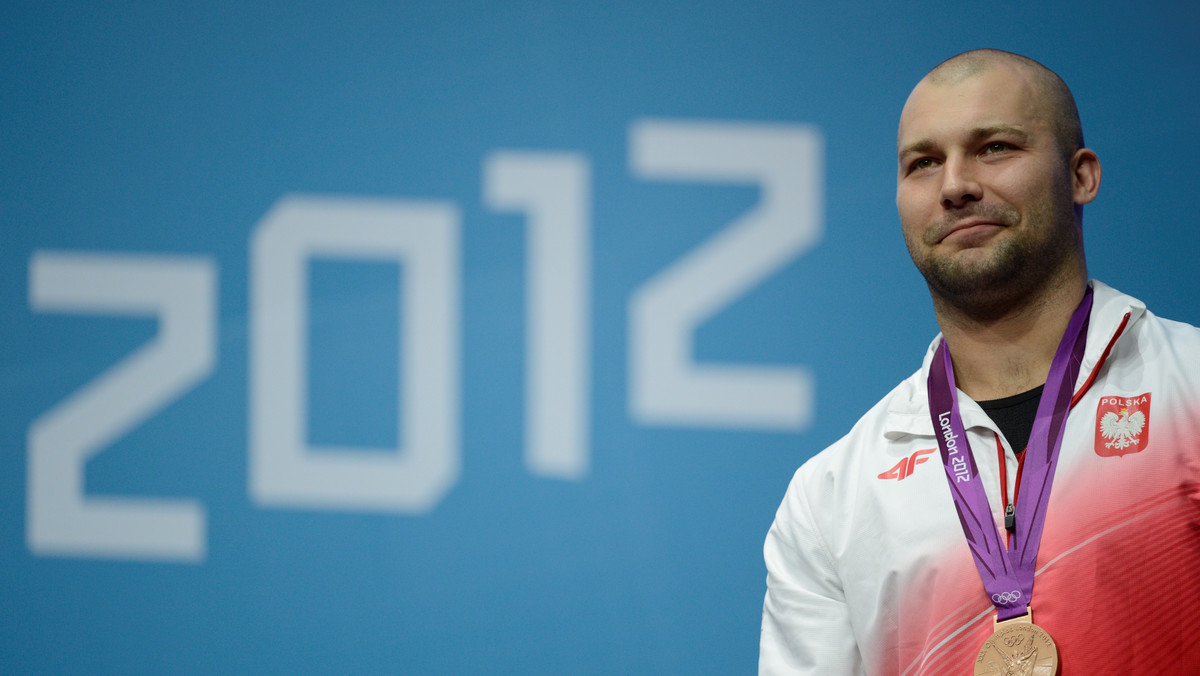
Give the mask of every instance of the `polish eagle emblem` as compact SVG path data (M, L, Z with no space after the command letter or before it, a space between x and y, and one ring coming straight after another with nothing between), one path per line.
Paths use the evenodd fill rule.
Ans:
M1106 441L1104 445L1108 448L1124 449L1137 444L1140 436L1145 426L1145 415L1140 411L1135 410L1131 415L1125 407L1118 412L1109 411L1102 416L1100 422L1100 432Z
M1151 445L1151 392L1135 395L1106 395L1101 397L1097 409L1094 427L1094 452L1101 457L1118 457L1145 451Z

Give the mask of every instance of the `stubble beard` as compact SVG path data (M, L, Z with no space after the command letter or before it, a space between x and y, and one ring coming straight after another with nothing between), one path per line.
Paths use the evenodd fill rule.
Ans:
M936 302L940 300L967 315L982 319L1002 316L1060 279L1073 253L1082 247L1075 223L1074 206L1068 201L1056 211L1050 198L1030 210L1029 217L1022 224L1018 210L1006 205L978 205L969 215L981 215L1005 224L1011 231L997 234L999 240L988 244L991 250L987 256L962 255L961 251L948 254L935 253L928 248L917 249L912 242L907 242L914 263L925 279ZM954 220L962 219L965 214L956 214Z

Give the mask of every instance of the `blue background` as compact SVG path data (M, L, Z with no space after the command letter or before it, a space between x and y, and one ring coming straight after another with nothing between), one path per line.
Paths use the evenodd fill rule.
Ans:
M507 2L301 3L8 3L0 12L0 609L2 670L23 673L750 673L755 669L764 575L761 542L794 468L837 437L918 363L935 329L924 285L904 251L894 207L895 124L908 90L932 65L962 50L989 45L1026 54L1057 70L1076 93L1088 142L1105 165L1102 192L1084 218L1091 273L1172 318L1200 322L1197 106L1200 102L1200 10L1188 3L809 3L719 3L706 0L687 4ZM462 475L444 499L425 516L263 508L247 492L248 250L250 231L277 200L290 193L451 201L462 212ZM815 422L799 432L642 425L629 414L627 312L633 290L756 203L755 188L639 181L628 166L629 125L650 118L806 124L824 138L823 234L818 244L697 331L698 360L803 366L816 376ZM155 334L154 320L34 313L27 298L30 256L38 250L190 255L211 258L218 268L218 358L212 375L87 464L87 493L194 498L208 511L207 554L196 564L33 555L25 543L26 435L32 421ZM592 168L591 467L577 482L534 477L523 465L525 254L522 219L482 205L482 159L498 149L578 152ZM310 439L327 442L395 445L397 277L395 267L325 262L312 266Z

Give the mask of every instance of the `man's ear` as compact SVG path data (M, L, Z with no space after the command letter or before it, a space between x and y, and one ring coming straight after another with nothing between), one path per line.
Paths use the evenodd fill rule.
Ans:
M1073 197L1075 205L1083 205L1091 202L1098 195L1102 172L1100 162L1095 152L1085 147L1075 152L1070 163L1073 185Z

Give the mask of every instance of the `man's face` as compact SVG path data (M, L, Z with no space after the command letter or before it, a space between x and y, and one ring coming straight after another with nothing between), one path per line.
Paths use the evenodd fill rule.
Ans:
M949 300L980 303L997 296L1025 293L1055 272L1063 261L1082 247L1076 221L1069 164L1056 143L1049 109L1039 100L1029 76L1002 63L983 72L953 83L920 82L908 99L901 117L898 136L899 160L897 202L903 233L912 259L934 292Z

